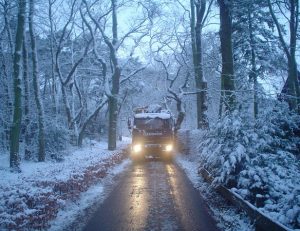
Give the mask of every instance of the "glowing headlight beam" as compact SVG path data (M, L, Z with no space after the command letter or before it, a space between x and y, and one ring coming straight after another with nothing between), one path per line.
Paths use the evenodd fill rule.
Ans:
M133 146L133 150L135 153L143 151L142 150L142 145L140 144L136 144Z
M166 151L170 152L171 151L173 150L173 145L169 144L167 145L166 146Z

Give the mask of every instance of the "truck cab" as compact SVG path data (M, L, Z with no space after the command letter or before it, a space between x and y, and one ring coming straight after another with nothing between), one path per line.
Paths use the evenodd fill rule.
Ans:
M132 125L128 126L132 129L132 140L131 151L130 155L133 160L141 160L148 156L157 157L167 160L171 160L173 156L174 146L174 121L171 113L165 110L162 110L158 112L150 112L146 110L142 110L135 113L133 117Z

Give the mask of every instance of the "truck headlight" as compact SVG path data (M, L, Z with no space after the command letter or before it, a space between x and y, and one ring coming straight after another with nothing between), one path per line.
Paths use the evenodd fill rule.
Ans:
M134 147L132 148L135 153L143 151L142 150L142 145L140 144L136 144L132 146Z
M168 153L169 152L173 150L173 145L172 144L167 144L169 145L166 145L165 149Z

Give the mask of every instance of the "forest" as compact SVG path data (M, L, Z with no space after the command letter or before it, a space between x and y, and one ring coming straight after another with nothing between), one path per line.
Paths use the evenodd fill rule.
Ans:
M107 144L107 149L113 151L123 136L130 136L127 126L127 119L131 117L134 108L151 104L161 104L175 115L176 132L188 130L201 132L193 142L196 152L192 157L200 166L209 170L215 178L214 184L229 186L247 200L270 213L277 213L276 219L292 228L300 228L300 184L299 180L300 120L300 73L297 68L300 58L299 42L300 38L299 17L299 0L95 0L0 0L0 156L9 158L8 166L11 172L22 172L22 164L64 160L63 151L70 146L82 147L87 140L104 140Z

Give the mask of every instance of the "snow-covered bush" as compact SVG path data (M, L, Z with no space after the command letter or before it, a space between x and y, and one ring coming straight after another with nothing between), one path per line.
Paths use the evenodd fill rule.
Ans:
M300 119L299 115L295 113L290 111L287 104L282 102L276 102L275 104L265 108L260 113L255 125L255 129L257 133L260 137L260 142L258 143L256 148L260 151L269 152L275 152L279 149L285 150L294 154L295 155L299 155L300 141Z
M214 175L216 184L223 183L227 184L229 182L233 183L234 179L244 167L245 163L249 161L249 156L247 152L247 148L249 145L252 134L251 128L249 125L245 124L237 110L232 113L228 113L220 120L217 123L210 131L205 134L199 146L200 156L200 160L203 166L207 169Z
M50 155L50 157L55 159L59 157L55 156L57 155L58 151L61 151L65 149L70 140L70 133L67 127L60 123L56 123L55 121L48 121L48 122L45 128L45 147L46 153Z
M290 111L285 103L272 101L265 109L261 111L256 120L251 120L244 113L237 111L226 115L213 127L204 135L202 140L199 145L199 154L201 166L209 170L215 178L214 183L216 185L222 184L232 189L241 195L242 197L263 210L265 212L282 223L294 228L300 228L300 170L299 155L300 139L299 135L300 125L300 116Z

